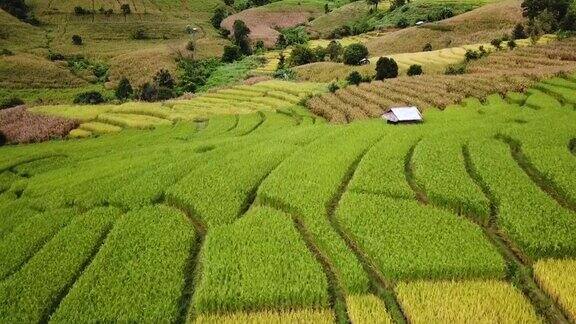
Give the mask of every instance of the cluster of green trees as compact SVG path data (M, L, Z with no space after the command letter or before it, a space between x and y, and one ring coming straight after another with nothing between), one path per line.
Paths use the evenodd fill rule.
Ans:
M559 30L572 31L576 31L576 2L573 0L524 0L522 4L523 13L529 20L527 28L528 29L527 33L532 36L544 33L551 33Z
M35 17L31 11L29 6L25 2L24 0L0 0L0 8L15 17L22 21L26 22L33 25L38 25L40 24L39 20Z

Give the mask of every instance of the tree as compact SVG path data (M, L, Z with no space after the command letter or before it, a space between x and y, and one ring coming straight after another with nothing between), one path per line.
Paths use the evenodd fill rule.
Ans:
M494 39L491 41L491 45L495 47L498 50L502 49L502 39Z
M0 0L0 8L20 20L24 21L33 25L38 25L39 21L31 14L29 5L28 7L24 0Z
M394 59L385 57L380 57L376 65L376 75L375 80L382 80L392 78L396 78L398 75L398 66Z
M129 80L125 77L123 77L120 81L117 88L116 87L115 95L117 99L122 100L130 99L133 94L133 89L131 85Z
M339 60L341 55L342 55L343 49L342 45L338 42L332 39L326 49L329 57L331 61L337 61Z
M324 13L327 14L330 12L329 6L328 3L325 3L324 8Z
M566 17L571 15L571 10L574 6L573 0L524 0L521 5L523 11L523 15L529 19L529 26L532 33L536 30L541 29L541 31L548 32L553 31L562 26L566 20Z
M224 48L224 52L221 60L224 62L230 63L238 60L242 57L242 53L240 47L236 45L226 45Z
M221 7L220 7L215 10L213 15L211 18L211 22L214 28L219 29L221 26L222 21L228 16L228 14L227 10Z
M308 46L304 45L298 45L293 48L293 49L291 53L290 60L290 64L291 66L295 66L307 64L315 62L315 55L313 51Z
M336 91L340 89L340 87L337 83L333 82L329 84L328 89L331 93L335 93Z
M515 26L512 33L512 38L515 39L523 39L527 38L527 36L524 27L522 23L519 23L515 25Z
M516 48L517 47L517 43L513 40L511 40L507 42L508 47L512 50Z
M147 81L146 83L142 85L138 92L138 98L141 100L151 102L156 100L158 95L158 92L156 87Z
M347 76L346 81L350 84L355 85L359 85L362 81L363 79L361 74L357 71L353 71Z
M259 53L261 53L265 51L265 45L263 41L264 40L258 40L256 43L255 47L255 51Z
M360 43L356 43L350 45L345 48L344 53L344 63L350 65L360 65L364 59L367 59L369 54L368 50L366 46Z
M284 49L288 46L286 38L284 34L282 33L281 32L276 41L276 48L279 49Z
M7 141L6 137L0 130L0 146L6 145L5 144Z
M72 38L72 43L75 45L79 46L83 44L83 40L81 36L77 35L73 35Z
M156 74L153 79L155 84L159 87L162 87L172 89L174 88L175 82L174 78L173 78L168 70L162 69L161 68Z
M229 6L233 6L235 1L233 0L224 0L225 5Z
M250 44L248 37L251 31L247 26L242 20L236 20L233 25L234 39L234 43L239 46L243 54L248 55L253 54L251 49Z
M414 76L423 74L422 66L421 65L413 64L415 65L411 65L408 70L407 73L408 76Z
M126 20L127 15L131 14L131 9L129 4L122 4L120 8L121 8L122 13L124 17L125 22Z

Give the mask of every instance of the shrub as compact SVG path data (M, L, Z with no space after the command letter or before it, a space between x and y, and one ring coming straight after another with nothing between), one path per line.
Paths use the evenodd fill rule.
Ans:
M213 15L211 18L211 22L213 27L217 29L219 29L221 26L222 21L228 16L228 14L227 10L221 7L220 7L215 10Z
M291 69L287 69L285 68L283 69L277 69L274 73L274 78L279 79L288 80L295 79L296 77L296 72Z
M76 6L74 9L74 13L79 16L91 14L91 11L80 6Z
M362 75L357 71L353 71L347 76L346 80L349 84L358 85L363 81Z
M75 45L79 46L83 44L83 40L81 36L77 35L73 35L72 38L72 43Z
M235 1L233 0L224 0L224 3L228 6L233 6Z
M320 46L316 46L312 51L313 51L314 59L315 62L320 62L324 61L328 53L326 49Z
M309 37L304 27L302 26L297 26L299 27L287 28L281 30L281 36L282 34L286 45L289 46L300 44L304 44L308 43L309 39Z
M466 66L462 64L460 65L452 65L447 67L444 73L446 75L457 75L464 74L466 71Z
M465 60L469 62L470 61L479 59L486 55L487 53L482 46L478 51L471 50L467 50L465 54Z
M121 7L120 7L123 14L125 16L129 14L131 14L131 9L129 4L122 4Z
M15 97L11 97L0 102L0 109L4 109L22 105L26 104L25 103L22 99Z
M223 55L221 60L224 62L230 63L241 59L242 55L242 53L240 47L236 45L225 45Z
M193 52L195 49L195 42L193 40L189 40L186 46L186 48L187 50Z
M139 27L134 31L132 35L132 39L137 40L142 40L149 39L149 37L146 32L143 28Z
M155 100L158 101L170 99L175 97L176 95L175 91L173 89L166 87L162 87L158 86L156 92L156 96Z
M491 45L495 47L495 48L499 50L502 49L502 39L494 39L491 41Z
M511 40L507 42L507 46L512 50L517 47L517 45L515 41L513 40Z
M52 61L62 61L66 59L64 55L63 54L50 52L48 55L48 59Z
M7 140L6 141L6 137L2 132L1 130L0 133L0 146L6 145L5 144Z
M380 57L376 65L376 80L382 80L392 78L396 78L398 75L398 66L394 59L385 57Z
M104 102L105 100L101 93L97 91L89 91L87 92L83 92L76 95L74 99L74 103L77 104L99 104Z
M414 76L423 74L422 66L421 65L413 64L415 65L411 65L408 70L407 73L408 76Z
M287 41L284 35L285 34L280 34L277 39L275 44L277 49L285 49L287 46Z
M366 46L360 43L356 43L350 45L345 48L344 53L344 63L350 65L360 65L364 59L367 59L369 54L368 50Z
M130 98L133 94L133 89L131 85L129 80L125 77L123 77L120 81L116 90L115 93L116 98L120 100L125 100Z
M157 100L158 94L157 88L152 84L148 82L145 82L140 88L138 92L138 99L145 101L152 102Z
M295 66L307 64L311 63L315 61L315 55L313 51L308 46L302 45L298 45L293 48L293 49L290 55L290 60L289 58L290 64L291 66Z
M427 43L423 48L423 51L432 51L433 49L431 43Z
M174 79L168 70L162 69L156 73L156 74L153 79L155 84L159 87L173 89L175 85L175 81Z
M265 45L263 41L262 40L258 40L256 43L255 47L255 51L259 53L261 53L265 51Z
M191 92L196 92L198 88L204 86L210 76L217 68L221 63L218 59L212 58L211 59L199 60L191 60L183 59L178 62L179 78L179 87L182 91Z
M15 54L11 51L7 49L4 48L0 50L0 56L11 56Z
M401 28L405 28L409 26L409 23L407 19L403 17L401 18L400 18L396 24L396 27Z
M518 23L514 28L513 32L512 33L512 38L515 39L523 39L527 38L527 36L524 27L522 23Z
M340 89L340 87L337 83L333 82L329 84L328 88L329 92L333 93Z
M343 48L341 44L339 42L332 40L327 47L326 50L331 61L339 61L341 56L343 52Z
M434 20L442 20L450 18L454 16L454 14L453 10L449 7L444 7L436 14L435 18L437 18Z
M233 25L235 44L240 47L243 54L248 55L253 54L251 49L250 44L248 37L251 32L250 30L242 20L236 20Z

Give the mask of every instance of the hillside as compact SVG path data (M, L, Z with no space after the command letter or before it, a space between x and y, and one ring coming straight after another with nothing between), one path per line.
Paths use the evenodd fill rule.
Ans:
M364 0L0 0L0 53L0 323L347 324L576 324L576 23L576 0L439 0L381 1L377 9ZM229 35L235 19L242 19L250 29Z

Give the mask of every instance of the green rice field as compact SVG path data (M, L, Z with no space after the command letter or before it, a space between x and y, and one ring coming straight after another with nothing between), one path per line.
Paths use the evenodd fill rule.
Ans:
M150 104L131 102L120 105L76 106L36 106L31 112L78 119L82 122L67 139L0 147L0 323L168 322L187 323L568 323L576 321L576 76L564 74L537 84L524 93L494 94L482 100L470 98L444 109L425 109L423 124L390 125L379 118L331 125L302 106L309 96L327 91L324 84L270 81L207 92L192 98Z

